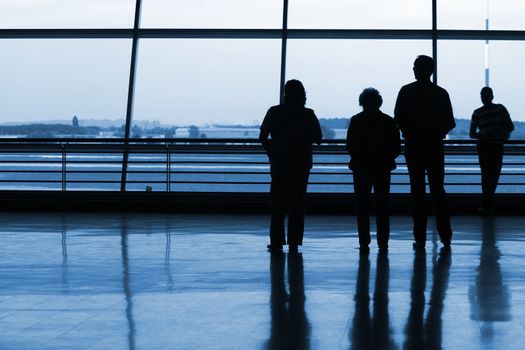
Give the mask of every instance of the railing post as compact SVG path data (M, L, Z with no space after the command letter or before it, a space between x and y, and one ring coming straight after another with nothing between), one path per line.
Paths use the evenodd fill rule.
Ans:
M171 166L171 155L170 148L168 143L165 144L166 148L166 191L169 192L170 192L170 187L171 176L170 172Z
M67 189L67 157L66 148L64 144L64 143L61 142L61 147L62 159L62 191L66 191Z

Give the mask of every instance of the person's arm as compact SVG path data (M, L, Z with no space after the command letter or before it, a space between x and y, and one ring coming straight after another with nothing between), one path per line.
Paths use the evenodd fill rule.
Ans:
M259 140L261 144L269 156L270 144L271 142L269 138L270 132L270 121L271 109L269 109L266 114L265 118L264 118L260 128Z
M515 128L513 123L510 117L510 115L507 109L502 105L502 112L504 120L504 124L505 130L508 135L507 138L511 135L510 134L514 129Z
M475 115L474 113L471 118L470 128L469 133L469 137L473 139L479 139L479 132L478 130L479 124Z
M352 156L353 146L353 139L354 141L353 134L353 129L352 125L353 117L350 121L349 126L347 130L346 143L346 148L349 155Z
M400 132L396 125L394 124L393 123L392 138L392 153L394 161L400 154L401 152L401 147Z
M322 132L319 121L314 112L312 110L313 128L312 143L314 143L318 145L320 145L322 141L322 136L323 138Z
M406 92L404 87L400 89L397 97L394 110L394 121L397 126L402 133L403 137L407 139L407 134L409 133L408 116L409 103Z
M448 92L445 91L443 105L443 116L444 120L442 137L445 138L448 133L453 129L454 129L456 125L454 117L453 112L451 101Z

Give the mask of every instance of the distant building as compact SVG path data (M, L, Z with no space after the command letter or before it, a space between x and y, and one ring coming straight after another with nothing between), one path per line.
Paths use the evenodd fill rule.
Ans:
M72 120L72 126L75 127L79 127L79 122L77 116L74 116Z

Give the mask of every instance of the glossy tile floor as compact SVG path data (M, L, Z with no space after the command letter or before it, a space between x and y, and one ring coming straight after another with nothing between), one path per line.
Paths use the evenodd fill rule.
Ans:
M374 242L369 255L358 255L354 218L320 216L308 217L305 244L300 254L271 254L265 251L268 216L64 214L0 213L0 349L375 349L522 349L525 342L525 217L498 217L491 219L472 217L454 217L455 235L451 251L444 251L431 233L426 251L414 252L411 247L410 217L393 217L389 254L379 254Z

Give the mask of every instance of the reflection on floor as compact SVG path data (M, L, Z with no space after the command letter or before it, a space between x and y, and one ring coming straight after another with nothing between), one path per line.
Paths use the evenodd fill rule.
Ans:
M265 252L268 218L264 216L71 214L0 213L0 349L412 349L520 349L525 340L525 287L523 271L525 264L525 217L500 217L485 219L474 217L454 217L455 236L451 250L444 249L431 232L426 250L414 252L411 247L410 217L395 217L392 221L393 231L388 254L379 253L374 242L369 255L359 255L354 218L318 216L308 218L305 245L300 254Z

